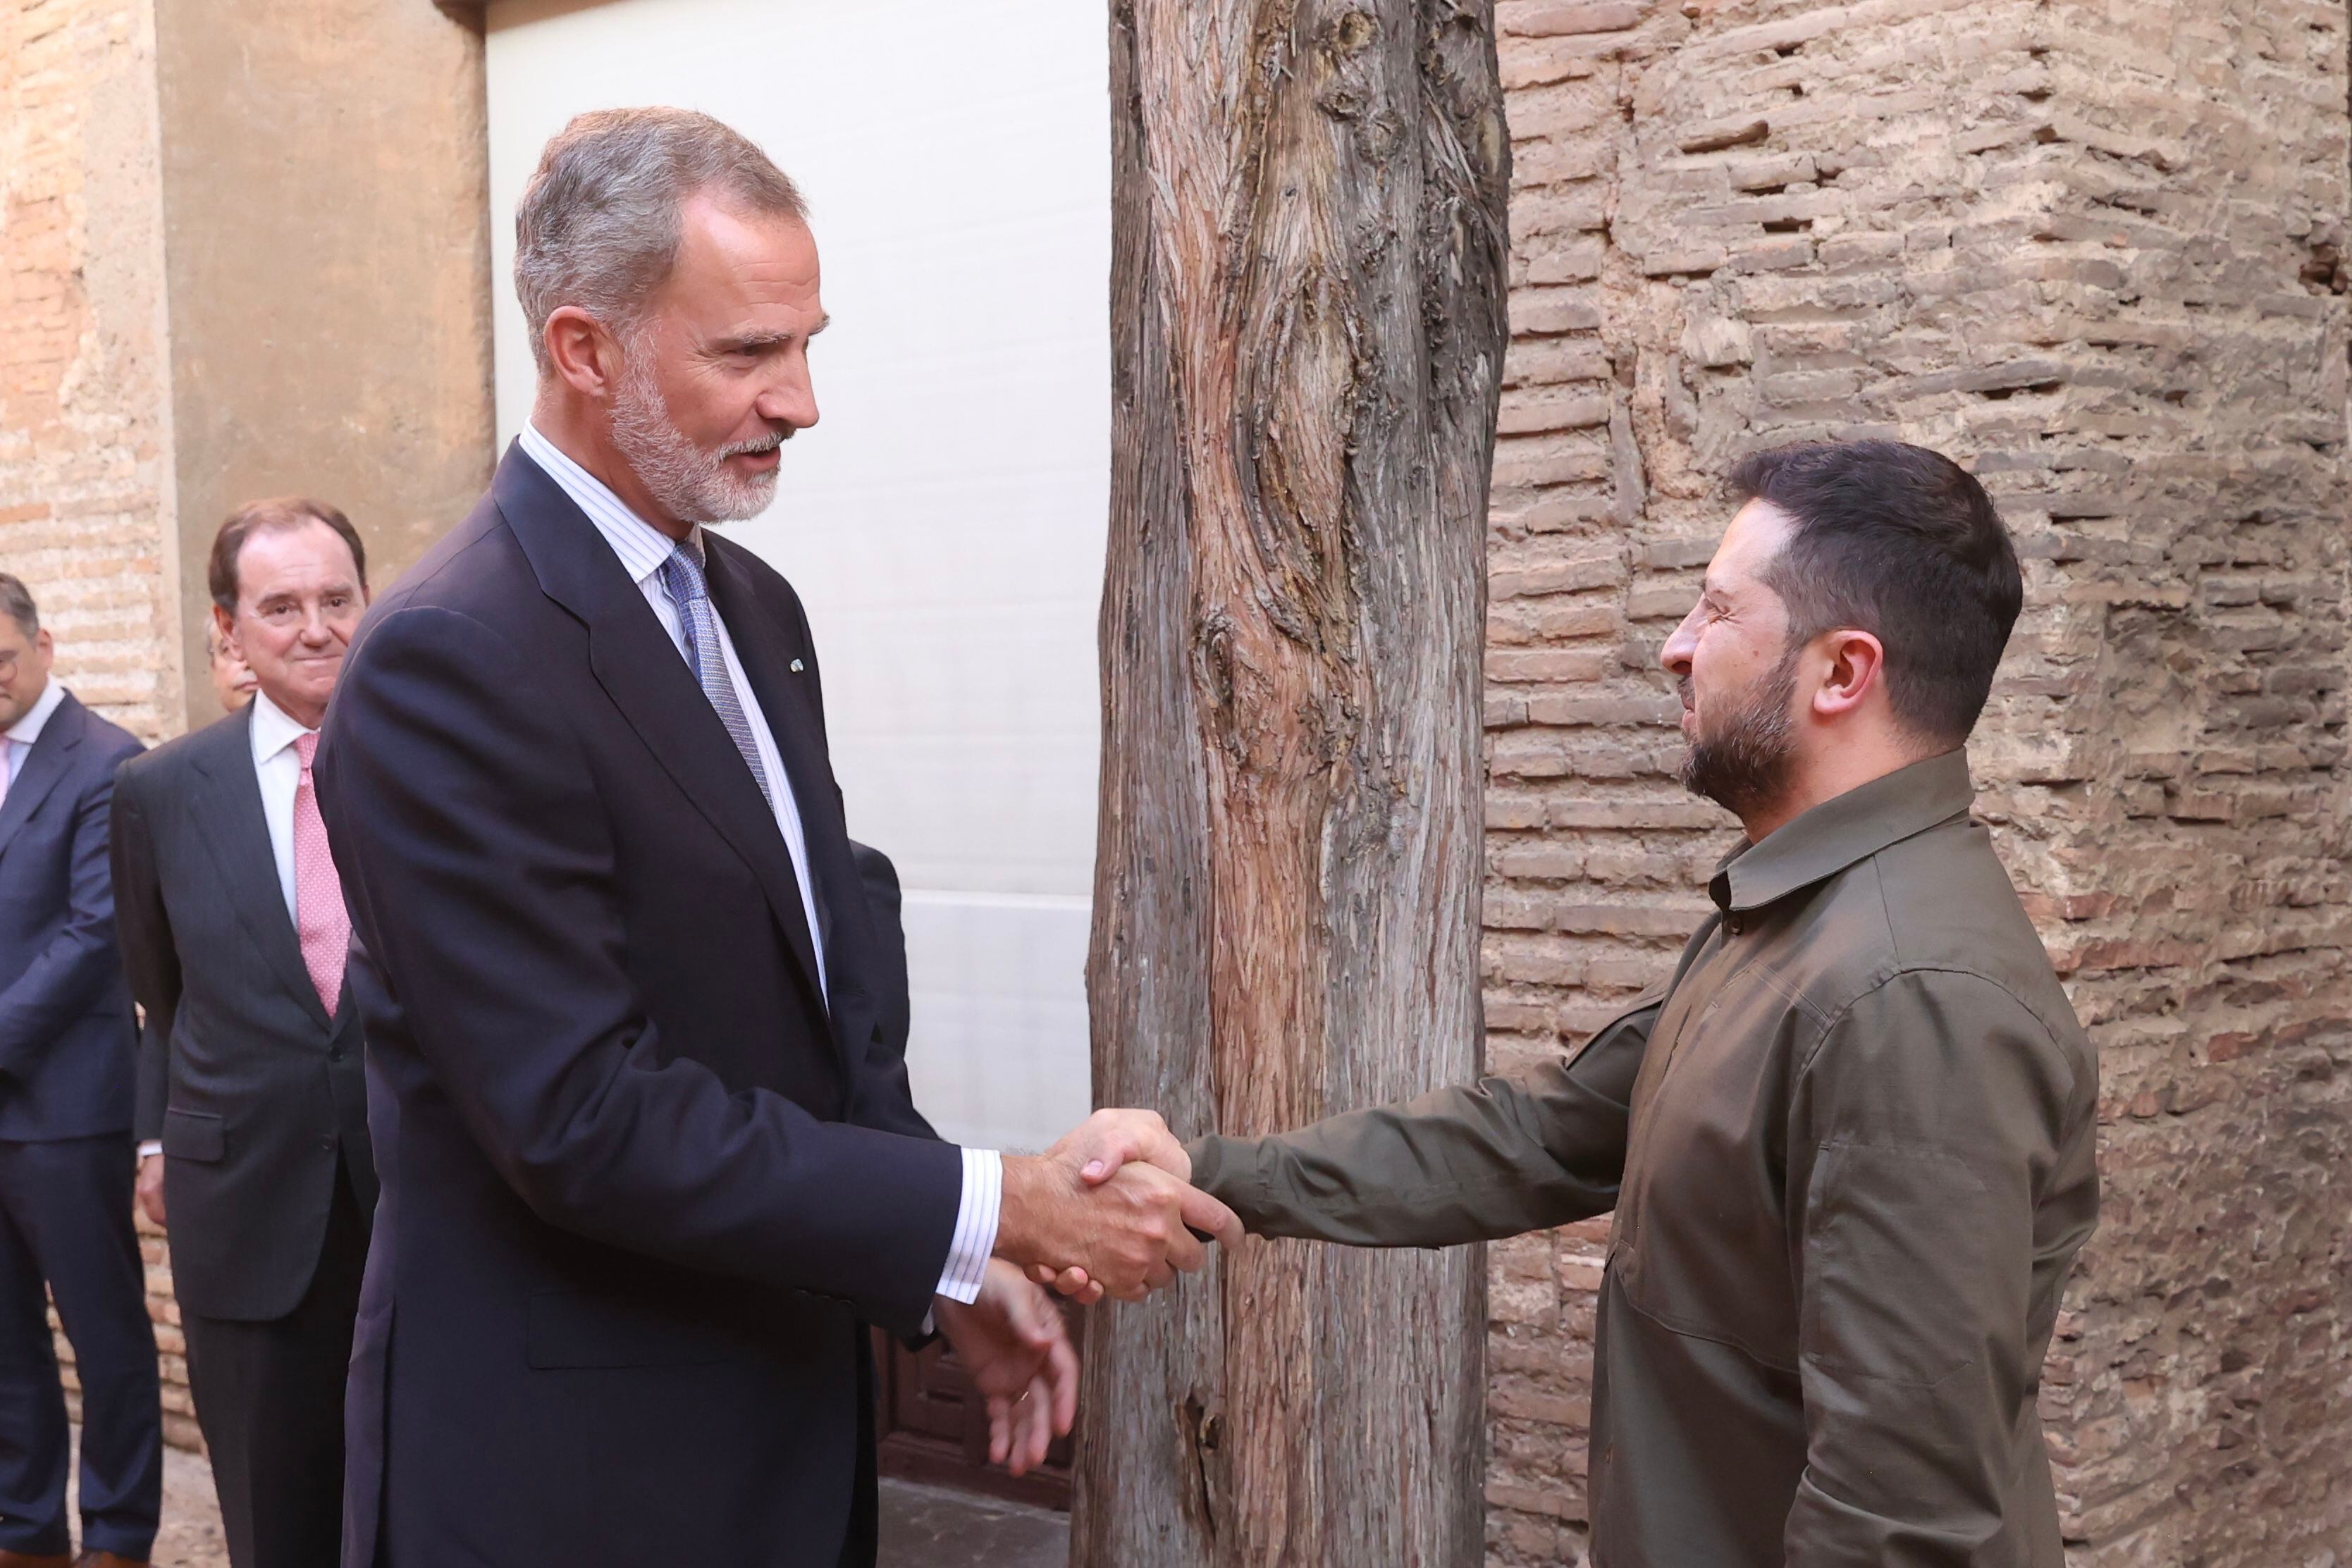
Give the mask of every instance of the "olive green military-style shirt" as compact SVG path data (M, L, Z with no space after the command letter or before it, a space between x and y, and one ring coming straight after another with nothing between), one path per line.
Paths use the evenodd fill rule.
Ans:
M1258 1232L1368 1246L1433 1246L1503 1237L1615 1211L1597 1332L1590 1481L1594 1562L1603 1568L2062 1568L2059 1517L2035 1399L2068 1267L2096 1223L2095 1055L1970 803L1964 752L1910 766L1815 808L1726 861L1709 885L1717 908L1688 943L1673 980L1525 1083L1499 1077L1262 1139L1206 1138L1193 1145L1194 1178Z

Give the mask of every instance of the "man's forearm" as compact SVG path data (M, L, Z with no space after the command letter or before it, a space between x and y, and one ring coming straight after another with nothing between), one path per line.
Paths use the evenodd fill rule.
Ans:
M1524 1081L1492 1075L1475 1085L1442 1088L1405 1103L1336 1115L1292 1132L1255 1139L1206 1137L1190 1146L1194 1181L1232 1206L1253 1232L1362 1246L1441 1246L1498 1239L1606 1213L1614 1208L1624 1164L1632 1094L1663 992L1638 998L1567 1058L1545 1063Z
M1477 1085L1442 1089L1402 1104L1344 1113L1286 1134L1254 1139L1207 1136L1189 1145L1195 1184L1233 1207L1252 1232L1367 1247L1443 1246L1503 1238L1605 1212L1615 1205L1616 1176L1599 1182L1579 1176L1549 1153L1538 1134L1545 1114L1528 1088L1509 1079L1490 1077Z

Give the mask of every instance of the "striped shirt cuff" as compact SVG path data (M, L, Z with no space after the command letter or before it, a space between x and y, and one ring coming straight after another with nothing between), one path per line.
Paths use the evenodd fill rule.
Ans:
M997 1236L1001 1201L1002 1163L997 1151L963 1148L962 1155L962 1187L953 1240L935 1293L964 1304L976 1301Z

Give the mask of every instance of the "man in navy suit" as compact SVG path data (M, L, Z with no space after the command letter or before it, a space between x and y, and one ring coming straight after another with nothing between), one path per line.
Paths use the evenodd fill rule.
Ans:
M162 1453L156 1350L131 1209L134 1014L117 949L109 855L110 809L116 767L142 748L129 734L92 714L51 676L53 641L22 581L0 572L0 1568L63 1568L72 1546L66 1507L69 1437L66 1407L47 1315L45 1283L74 1350L83 1406L80 1504L84 1564L143 1563L152 1548L161 1502Z
M583 116L551 142L519 210L516 280L541 370L534 411L477 509L375 604L353 643L318 758L319 798L353 919L350 980L364 1018L372 1133L382 1187L352 1364L345 1565L728 1564L839 1568L875 1561L872 1405L865 1325L946 1334L990 1401L998 1458L1026 1465L1070 1422L1076 1366L1050 1303L1018 1266L1096 1259L1113 1293L1134 1296L1204 1257L1188 1228L1233 1235L1231 1211L1148 1166L1088 1189L1067 1149L1024 1158L945 1144L917 1112L882 1010L893 994L828 760L817 657L793 588L707 524L754 515L772 498L781 443L816 420L806 348L823 322L815 248L795 189L756 147L706 116L653 109Z

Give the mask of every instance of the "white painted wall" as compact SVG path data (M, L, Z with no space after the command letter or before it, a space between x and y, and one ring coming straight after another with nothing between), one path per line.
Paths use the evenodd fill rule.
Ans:
M1083 977L1094 844L1098 723L1096 638L1108 497L1109 172L1107 26L1099 0L495 0L488 47L499 421L502 444L527 415L534 373L510 280L513 206L546 139L577 110L631 104L670 103L712 112L764 146L809 197L832 325L812 353L821 423L788 445L775 507L730 531L783 570L805 599L824 663L833 751L854 835L891 853L907 886L917 1101L952 1140L1038 1147L1085 1115L1090 1103Z

